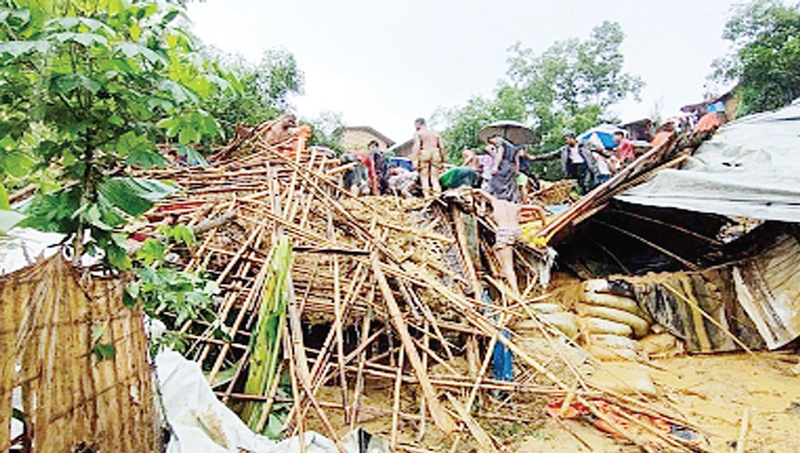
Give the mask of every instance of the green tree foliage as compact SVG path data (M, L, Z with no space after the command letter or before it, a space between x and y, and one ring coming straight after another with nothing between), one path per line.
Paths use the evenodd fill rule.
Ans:
M444 111L446 129L443 136L456 147L476 144L478 130L489 122L504 119L510 119L532 124L537 140L536 151L549 151L561 145L563 133L568 130L579 132L611 119L609 108L630 95L637 99L644 84L640 78L623 72L624 58L619 49L625 36L618 23L605 22L594 28L587 40L573 39L556 42L541 54L517 44L511 47L507 79L502 81L494 99L474 98L463 107ZM558 165L550 165L554 170Z
M239 55L227 55L212 50L208 52L211 59L216 60L218 66L235 78L238 89L219 92L204 103L204 108L212 114L220 123L224 136L228 139L232 138L238 125L252 126L276 117L292 108L288 97L293 94L302 94L304 85L304 73L298 68L294 55L287 51L273 49L265 52L258 63L252 64Z
M169 195L176 189L161 183L124 176L127 164L150 168L165 162L154 142L167 138L179 144L183 153L206 137L214 137L219 133L215 119L200 107L203 99L231 86L196 52L194 39L178 26L184 13L180 6L154 1L97 0L93 1L65 1L0 0L0 136L0 156L3 181L34 181L40 188L24 209L24 224L43 230L63 233L71 237L76 257L101 251L106 264L119 268L130 267L130 261L122 246L121 226L150 208L155 200Z
M723 38L731 42L733 50L728 55L714 62L713 78L722 81L738 81L742 94L743 113L751 113L774 109L786 105L800 96L800 5L788 6L783 0L755 0L746 5L740 6L725 26Z
M324 146L340 154L344 151L339 142L344 126L343 116L340 112L328 111L322 111L317 118L308 120L302 120L301 123L308 124L312 127L312 135L309 141L308 145Z
M433 123L446 125L442 135L448 154L448 160L452 162L461 162L461 151L466 148L474 149L482 146L478 137L478 132L485 126L500 119L525 121L528 116L523 102L518 91L511 87L506 86L499 89L493 99L477 96L469 100L465 106L448 109L439 109L433 116Z

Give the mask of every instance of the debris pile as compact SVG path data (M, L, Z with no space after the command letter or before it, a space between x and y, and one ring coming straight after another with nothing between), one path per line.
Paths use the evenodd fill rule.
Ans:
M705 451L701 431L670 408L637 390L623 391L595 384L588 376L599 372L603 365L575 343L579 328L564 327L575 320L550 294L538 294L539 257L523 246L516 250L523 294L517 297L499 280L490 223L471 214L469 196L457 196L449 201L370 197L355 198L341 188L338 180L344 166L336 158L316 149L294 149L268 144L260 127L240 138L210 168L174 168L147 172L148 177L175 181L187 190L154 208L140 234L154 234L160 223L187 223L200 235L197 247L175 251L177 265L186 270L205 269L224 291L211 308L214 317L198 317L176 327L191 343L186 355L200 363L220 400L239 410L250 427L260 433L276 425L286 436L315 429L335 440L351 428L379 416L388 421L385 432L393 448L413 452L426 451L424 446L445 446L454 452L462 444L486 451L504 449L502 434L489 428L499 423L532 423L548 414L557 419L581 416L612 435L651 451ZM607 320L609 314L627 316L621 324L640 335L648 328L635 309L608 308L594 299L585 305L589 320ZM498 361L512 353L513 359L500 371ZM223 159L234 150L242 157ZM543 310L543 302L551 302L552 311ZM289 412L278 418L279 406ZM374 395L383 396L381 408Z

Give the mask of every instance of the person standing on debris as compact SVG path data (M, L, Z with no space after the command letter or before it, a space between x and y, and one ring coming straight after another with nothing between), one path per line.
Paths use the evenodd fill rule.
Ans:
M342 155L341 160L342 164L353 164L345 171L343 179L344 188L354 196L358 196L362 194L363 191L365 175L367 169L364 163L366 156L362 155L355 150L353 151L346 152Z
M381 195L386 193L387 189L386 185L387 169L387 163L385 157L376 140L371 140L368 146L368 155L370 162L369 168L370 172L370 187L373 195Z
M416 131L414 137L412 152L412 159L415 169L419 174L423 191L423 195L427 197L432 193L438 196L441 192L439 177L445 161L445 154L441 138L437 133L427 127L425 120L421 117L414 121Z
M500 264L502 274L511 289L517 294L519 294L516 273L514 267L514 246L521 236L521 228L519 222L520 206L518 203L496 197L491 194L479 189L474 192L482 196L491 203L492 209L492 217L497 226L494 249L498 260Z
M498 134L494 134L488 140L495 150L491 175L486 196L492 204L493 216L497 229L495 244L495 252L500 263L503 276L514 292L518 292L518 288L513 257L514 246L521 234L519 222L520 203L520 193L517 178L519 171L519 155L521 148L509 142Z
M624 133L620 131L614 132L614 139L617 144L616 149L616 156L622 167L632 162L636 159L633 142L625 137Z
M562 169L566 178L571 179L577 179L582 195L590 191L597 173L597 166L587 143L579 142L573 133L568 133L564 135L566 144L561 149L561 153Z
M609 161L612 156L605 150L603 151L593 151L592 155L596 163L597 171L593 184L593 188L606 182L612 177L612 170Z
M489 181L489 193L494 197L514 203L520 203L520 195L519 186L517 182L517 175L519 172L519 152L521 148L509 142L498 134L494 134L489 140L491 144L495 147L495 152L491 178Z
M476 157L480 170L480 174L482 178L482 183L481 188L488 192L489 190L489 182L491 179L494 166L494 156L496 149L490 142L486 147L483 153Z

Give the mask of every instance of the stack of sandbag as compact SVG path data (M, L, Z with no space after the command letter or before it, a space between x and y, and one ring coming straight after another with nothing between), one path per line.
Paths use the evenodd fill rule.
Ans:
M580 317L580 328L584 336L587 352L601 360L630 360L637 361L645 358L639 345L635 339L644 337L649 333L651 324L648 316L639 307L632 292L628 288L603 280L590 280L583 283L584 290L575 308Z
M559 304L554 302L542 302L529 305L528 308L532 310L541 322L558 330L570 339L574 339L579 333L579 322L575 314L567 311ZM539 329L539 322L532 319L517 322L514 330L520 332L527 331L535 331Z
M529 304L527 307L532 310L531 317L516 321L511 327L516 335L515 340L520 348L530 357L542 363L546 363L549 371L567 383L576 377L569 363L578 364L585 362L586 358L586 353L575 347L573 341L579 334L579 323L576 315L566 310L561 304L554 302ZM545 382L536 376L532 382L537 383Z

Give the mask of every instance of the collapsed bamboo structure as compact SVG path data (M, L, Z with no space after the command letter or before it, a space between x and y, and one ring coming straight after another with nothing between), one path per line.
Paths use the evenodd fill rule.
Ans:
M586 378L586 366L599 364L553 327L540 322L530 305L548 298L537 291L537 259L528 248L517 251L524 294L515 296L498 278L498 266L491 247L491 224L469 212L469 199L455 202L387 197L352 197L337 183L342 170L339 160L314 149L291 153L265 142L257 132L234 143L242 157L220 161L207 168L174 168L146 172L147 177L173 180L185 189L182 194L158 205L148 216L151 223L140 232L154 234L159 223L187 223L200 232L196 248L177 250L179 267L190 271L204 269L224 291L211 308L215 317L191 319L175 327L189 342L187 355L200 363L219 398L233 407L256 404L261 406L252 428L261 433L268 424L271 410L281 404L292 404L283 426L285 436L316 429L338 442L346 430L359 425L364 414L383 414L392 418L388 434L393 449L420 452L419 441L432 436L453 452L466 443L486 452L504 450L503 441L485 427L487 421L507 420L535 423L555 401L561 417L577 406L611 433L648 451L705 451L702 442L663 431L664 424L699 433L698 429L672 410L644 395L627 396L593 386ZM276 332L283 336L280 369L288 371L292 397L280 397L278 379L257 395L243 390L251 369L252 339L263 294L271 277L272 251L282 237L289 237L293 250L286 320ZM494 379L490 370L494 351L504 348L514 354L514 381ZM377 387L391 390L391 410L367 405L368 392ZM512 328L520 319L535 323L535 330L524 335ZM524 400L534 412L514 411L514 404ZM467 370L456 365L466 360Z

